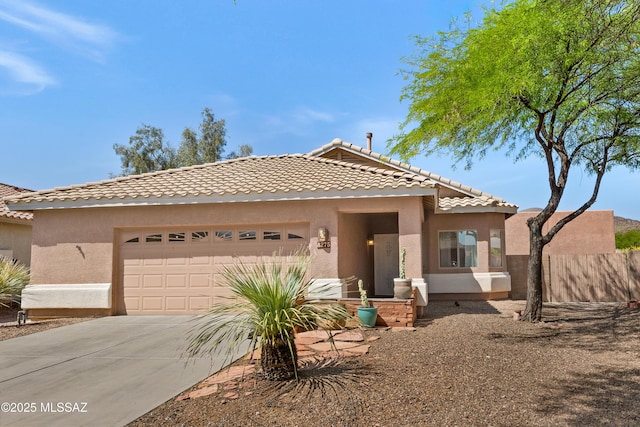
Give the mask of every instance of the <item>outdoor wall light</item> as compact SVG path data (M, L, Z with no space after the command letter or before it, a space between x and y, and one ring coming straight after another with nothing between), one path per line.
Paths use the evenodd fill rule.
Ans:
M331 244L329 236L329 232L327 228L322 227L318 229L318 233L317 246L319 248L330 248Z
M367 239L367 246L374 246L374 240L372 239Z

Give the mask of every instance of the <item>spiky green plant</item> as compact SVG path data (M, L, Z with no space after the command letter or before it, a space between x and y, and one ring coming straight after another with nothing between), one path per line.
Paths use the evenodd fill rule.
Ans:
M29 269L23 264L10 258L4 256L0 256L0 306L8 307L12 303L17 303L19 302L22 289L29 283Z
M226 348L226 356L231 357L235 350L249 338L252 346L259 345L261 349L261 366L264 377L270 380L286 380L298 377L297 366L297 354L294 342L294 333L296 329L314 329L320 324L338 323L350 316L345 307L339 304L327 304L317 305L306 299L313 281L307 275L310 260L308 256L300 252L287 256L280 254L268 261L260 261L255 264L245 264L241 262L224 268L222 275L225 283L233 295L232 300L225 303L215 304L205 316L204 322L194 329L188 343L187 350L191 356L208 353L218 353Z

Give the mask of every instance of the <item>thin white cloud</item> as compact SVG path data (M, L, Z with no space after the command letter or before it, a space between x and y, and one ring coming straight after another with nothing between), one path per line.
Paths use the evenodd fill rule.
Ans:
M328 123L333 123L338 119L339 115L310 108L306 106L302 106L294 109L294 110L277 114L264 115L262 119L265 127L269 133L278 135L289 134L299 136L304 136L314 132L314 126L321 125Z
M88 22L81 18L65 14L49 9L27 0L0 0L0 19L37 34L49 42L73 50L100 62L104 60L105 51L110 48L119 37L118 33L107 26Z
M24 85L28 92L32 93L41 91L46 87L56 83L55 79L51 76L37 64L25 57L15 53L0 50L0 66L6 70L13 80Z
M322 122L331 123L335 121L335 117L333 114L312 109L308 107L304 106L297 109L292 115L296 122L307 124L307 123L318 122Z

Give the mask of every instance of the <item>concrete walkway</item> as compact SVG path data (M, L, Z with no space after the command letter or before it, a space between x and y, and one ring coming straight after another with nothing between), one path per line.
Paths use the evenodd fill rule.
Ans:
M192 316L118 316L97 319L0 342L0 426L123 426L222 368L224 362L219 355L214 361L209 357L187 360L183 352L189 332L195 323ZM246 347L239 350L238 357L246 353Z

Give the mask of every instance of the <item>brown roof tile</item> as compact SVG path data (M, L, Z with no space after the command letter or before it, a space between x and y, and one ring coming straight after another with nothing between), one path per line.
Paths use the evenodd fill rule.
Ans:
M37 204L40 208L48 204L77 205L85 201L97 205L148 203L162 204L166 203L204 200L208 201L261 200L260 195L264 195L271 200L307 197L353 197L357 195L393 195L398 191L433 189L436 183L422 175L354 164L307 155L297 155L249 157L119 178L98 182L46 190L9 198L6 203L24 209L31 209Z
M507 202L500 198L471 187L430 172L390 158L362 147L341 140L338 137L331 142L309 153L310 155L319 156L336 149L342 149L380 162L396 170L401 170L413 174L417 174L425 177L437 184L454 190L463 194L463 197L440 197L438 202L440 210L448 210L456 208L493 207L505 208L509 210L513 210L513 214L517 209L517 205Z
M16 211L9 211L6 206L3 200L6 197L28 192L32 192L30 190L1 183L0 184L0 220L3 218L22 221L30 221L34 218L32 212Z

